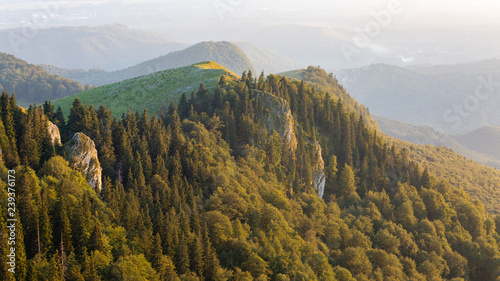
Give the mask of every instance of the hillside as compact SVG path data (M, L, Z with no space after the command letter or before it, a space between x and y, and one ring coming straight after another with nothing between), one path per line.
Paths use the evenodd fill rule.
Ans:
M177 41L167 36L146 31L133 29L121 24L110 24L102 26L91 27L87 26L73 27L59 27L24 31L23 28L0 30L0 51L13 54L31 63L53 65L64 68L79 69L103 68L109 71L121 69L164 54L187 47L188 45ZM26 40L25 35L28 32L35 35Z
M484 206L487 211L494 214L500 214L500 170L483 165L459 155L452 151L443 147L439 147L428 145L417 145L395 139L388 140L395 144L398 149L407 153L407 156L421 166L427 168L429 172L435 175L439 178L447 181L454 186L470 195L473 200L479 200Z
M323 69L319 67L310 66L306 69L299 69L278 73L277 75L291 78L295 80L302 81L312 86L315 90L324 92L329 94L333 99L342 101L343 105L348 107L347 108L351 111L355 112L359 116L364 116L367 125L372 129L377 129L376 122L369 116L370 114L367 108L363 105L357 102L338 81L336 77L334 77L332 73L328 73Z
M498 136L478 134L471 134L455 136L436 131L430 127L421 125L417 126L379 116L372 115L377 121L377 123L383 133L395 138L417 144L425 145L442 146L447 148L461 155L480 163L488 165L495 168L500 168L500 157L493 155L498 143ZM483 146L482 140L488 142L490 146ZM480 146L475 146L476 142Z
M26 106L36 102L40 104L47 100L55 99L80 92L86 89L81 84L73 80L56 75L50 74L41 67L36 65L30 64L23 60L19 59L14 56L0 52L0 92L5 91L15 94L19 104ZM86 86L87 90L90 87Z
M203 61L214 61L220 64L239 75L244 71L251 70L255 72L251 62L242 50L235 45L229 42L202 42L182 50L173 52L147 61L142 62L134 66L124 69L111 72L106 72L98 69L88 70L90 71L61 69L50 66L44 66L49 70L55 73L60 73L66 77L89 84L100 86L122 81L128 79L145 75L155 72L180 67L186 66Z
M386 64L377 64L365 67L340 71L336 76L340 82L354 98L369 108L372 113L388 118L412 124L425 125L441 130L449 134L456 134L480 128L485 126L500 124L500 111L497 110L500 105L500 95L497 94L500 90L495 83L500 80L500 71L487 67L480 72L477 68L478 63L473 67L466 68L462 65L454 66L448 66L443 70L426 73Z
M1 190L7 190L9 169L16 168L16 203L20 201L18 215L16 249L18 260L15 278L22 280L68 279L73 280L431 280L496 280L500 275L499 216L489 216L480 202L473 202L465 192L435 177L433 173L412 162L407 152L394 147L366 124L368 116L358 115L362 110L328 74L320 69L308 68L304 76L326 83L316 85L272 75L254 80L247 76L221 83L216 90L198 92L190 99L171 106L163 114L154 116L140 110L114 118L106 106L94 107L74 101L66 122L60 122L62 132L67 136L84 134L94 141L102 169L102 192L92 188L60 155L65 152L50 146L46 118L56 121L52 110L31 107L23 113L5 93L1 107L0 146L9 156L5 163L0 159ZM8 275L8 244L0 243L0 276ZM0 196L0 227L6 228L8 193L2 192ZM204 63L193 67L199 69L176 79L203 72L200 68L222 68L212 63ZM494 174L477 175L472 173L466 175L489 182ZM148 86L153 87L159 80L147 80ZM16 139L22 140L13 148Z
M167 107L171 100L177 103L183 93L189 95L193 92L197 92L201 83L203 83L207 89L214 89L222 76L226 76L228 80L237 78L238 76L215 62L205 62L188 66L156 72L151 74L130 79L124 81L103 86L84 92L59 99L53 101L54 106L60 106L67 115L76 96L85 104L91 104L97 107L102 104L106 106L117 116L127 112L127 108L133 111L142 111L145 107L151 113L158 113L162 106Z
M420 136L427 142L429 133L431 142L436 145L451 145L457 152L441 147L429 145L417 145L389 137L385 137L391 143L395 143L395 148L401 151L406 151L409 158L421 167L429 168L432 173L442 179L448 181L455 187L466 192L475 200L480 200L490 213L499 213L498 206L500 206L500 171L496 169L482 165L456 153L466 153L468 157L477 159L492 166L498 165L498 160L489 155L485 155L457 143L442 133L424 127L408 125L400 122L393 123L389 120L381 118L381 127L377 123L367 110L354 99L338 84L326 83L329 79L324 75L316 75L325 71L310 66L308 69L287 72L291 75L301 76L303 80L323 91L333 93L342 98L342 102L349 104L349 110L355 112L357 116L363 116L366 123L371 129L380 132L380 128L387 128L394 133L404 138L409 137L414 141L420 141ZM337 81L330 76L330 81Z
M488 127L484 127L465 134L456 135L452 136L453 139L465 146L473 150L496 157L498 159L500 159L500 127L496 126L490 126Z

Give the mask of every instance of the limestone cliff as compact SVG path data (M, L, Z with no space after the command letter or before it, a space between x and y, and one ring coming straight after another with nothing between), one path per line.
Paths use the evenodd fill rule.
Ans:
M61 145L61 138L59 130L57 126L58 125L53 124L52 122L48 121L48 130L51 140L52 145L55 146Z
M67 146L67 159L69 162L71 167L81 172L91 186L95 189L97 193L100 193L102 184L101 177L102 169L99 162L96 148L94 142L89 137L82 133L75 133L72 139Z
M324 165L324 161L322 155L322 149L320 145L316 140L313 144L315 147L315 163L313 171L314 182L314 186L320 198L323 198L326 179L325 180Z
M263 106L264 110L261 114L270 134L274 130L285 140L290 151L294 152L297 147L297 139L294 131L295 123L288 103L284 100L271 94L263 92L257 92L258 103Z

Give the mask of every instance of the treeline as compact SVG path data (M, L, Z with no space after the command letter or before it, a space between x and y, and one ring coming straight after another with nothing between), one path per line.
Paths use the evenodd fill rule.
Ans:
M500 252L499 247L500 217L489 218L480 202L471 202L466 194L435 178L410 160L407 155L388 145L365 124L366 117L357 115L343 102L304 83L273 75L254 78L251 72L243 74L240 81L229 84L222 78L213 94L202 86L189 96L183 95L178 106L170 103L158 116L129 112L115 119L105 107L85 106L76 98L67 120L48 103L22 112L10 97L8 107L2 106L2 121L6 132L0 131L1 145L17 145L10 157L2 157L8 169L16 166L18 212L22 226L18 232L18 265L14 276L7 272L7 243L0 243L0 275L3 280L116 280L144 279L151 280L494 280L500 276ZM9 117L3 118L4 112L6 116L16 116L13 121L43 127L43 119L47 118L60 127L64 139L68 140L75 132L83 132L94 140L103 170L103 190L97 195L79 174L69 168L62 149L47 150L45 137L33 127L31 144L40 156L23 152L27 138L25 130L8 131ZM286 101L293 116L296 147L269 128L266 117L270 106L287 106L267 104L261 97L265 91ZM320 143L325 164L326 183L324 199L319 198L314 187L315 173L319 164L316 142ZM6 195L3 191L1 201L1 227L5 229ZM2 163L1 175L5 180L7 171Z
M5 91L16 94L18 101L23 104L28 104L38 102L42 102L46 99L51 100L77 93L91 88L91 85L82 86L79 82L56 75L50 74L40 66L30 64L12 55L5 54L0 52L0 91Z

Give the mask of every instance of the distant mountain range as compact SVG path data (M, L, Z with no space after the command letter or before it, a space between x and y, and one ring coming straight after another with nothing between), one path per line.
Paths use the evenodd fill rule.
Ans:
M189 44L179 42L174 39L164 35L146 31L133 29L121 24L111 24L97 27L62 27L43 29L34 29L26 31L22 28L0 30L0 51L14 55L31 63L38 64L48 64L66 68L74 68L85 69L100 68L110 71L120 69L178 50L186 48Z
M239 75L244 71L251 70L255 72L252 63L243 51L237 46L229 42L210 42L202 42L182 50L173 52L166 55L155 58L125 69L111 72L107 72L101 69L92 69L88 71L76 69L64 69L49 65L42 65L46 70L53 73L79 81L83 84L88 84L100 86L117 82L132 78L150 74L155 72L189 65L203 61L215 61L220 64Z
M490 155L500 160L500 127L496 126L489 126L487 127L483 127L468 133L452 136L453 139L467 147L481 153ZM500 170L500 165L498 167Z
M411 69L388 64L376 64L361 68L349 69L338 72L336 76L353 97L363 104L370 108L370 112L392 119L412 124L427 125L451 134L456 134L492 125L500 125L500 111L498 111L500 104L500 60L493 59L469 64L438 66L418 66Z
M460 135L448 135L442 132L435 130L428 126L421 125L417 126L379 116L371 115L376 119L380 129L385 134L398 139L421 145L425 145L442 146L448 148L461 155L480 163L485 164L500 169L500 151L497 146L500 141L500 128L496 127L485 127L471 133Z

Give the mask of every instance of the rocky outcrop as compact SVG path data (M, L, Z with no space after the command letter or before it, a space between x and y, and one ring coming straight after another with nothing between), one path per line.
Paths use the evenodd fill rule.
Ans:
M71 167L81 172L89 184L94 188L97 193L100 193L102 184L101 177L102 169L99 162L96 148L94 142L89 137L82 133L75 133L72 139L67 146L67 159L69 162Z
M326 180L324 170L324 161L322 155L322 149L320 145L316 140L313 144L315 147L315 164L313 169L314 185L319 197L323 198Z
M57 146L62 145L60 133L58 128L57 125L53 124L52 122L48 121L48 132L50 136L51 140L51 143L53 146Z
M289 105L285 100L268 93L262 92L256 93L259 104L263 106L264 110L265 111L260 113L270 134L275 130L285 141L290 151L293 152L297 149L297 139L294 131L295 123Z
M295 121L288 104L285 100L265 92L255 92L259 105L261 105L259 113L270 135L274 130L283 138L289 150L293 155L297 148L297 140L294 129L295 127ZM313 171L313 183L319 197L323 198L326 180L324 170L324 161L322 155L322 149L319 143L316 141L309 143L314 146L315 155L313 159L314 166Z

